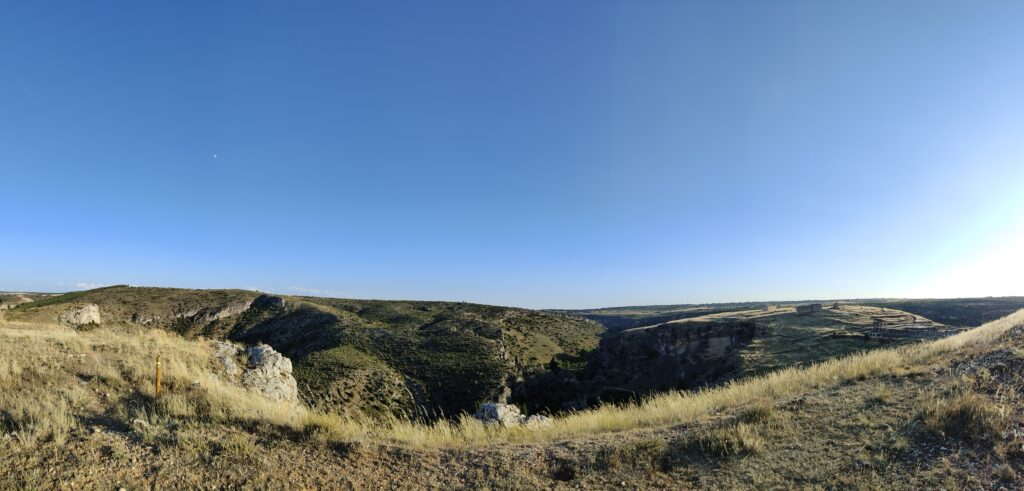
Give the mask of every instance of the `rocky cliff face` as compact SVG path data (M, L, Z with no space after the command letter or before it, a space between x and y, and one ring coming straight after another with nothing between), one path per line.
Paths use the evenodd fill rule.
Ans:
M751 321L715 321L711 322L672 322L644 328L631 329L605 338L590 358L586 372L587 378L640 393L664 390L696 388L710 383L739 367L738 348L752 340L756 332L756 324Z
M253 304L253 300L241 300L221 305L206 307L194 307L190 309L172 312L164 315L144 312L133 312L127 320L131 323L146 326L169 327L184 335L197 334L207 335L212 334L206 330L213 324L247 312Z
M671 322L649 327L632 329L609 335L603 339L597 349L589 354L586 367L581 373L555 368L529 375L515 390L512 400L526 405L531 412L541 411L576 410L602 402L635 400L649 393L668 390L691 389L714 384L740 367L739 348L751 341L756 333L757 327L753 321L722 321Z

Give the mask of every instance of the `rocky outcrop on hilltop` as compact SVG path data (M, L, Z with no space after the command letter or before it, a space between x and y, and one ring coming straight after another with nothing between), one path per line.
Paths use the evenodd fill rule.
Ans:
M132 323L148 326L154 325L158 326L167 324L183 334L190 334L197 331L208 335L203 331L216 322L225 320L247 312L254 304L256 300L240 300L220 305L200 307L196 307L186 310L180 310L167 315L158 313L136 312L129 317Z
M75 326L90 324L101 324L100 308L95 304L86 304L68 310L62 313L58 317L58 321L63 324Z
M239 301L224 306L201 309L180 313L174 317L179 318L186 318L195 323L203 325L243 313L249 309L253 302L251 301Z
M251 306L255 308L283 308L286 306L286 302L284 298L278 296L262 294L251 302Z

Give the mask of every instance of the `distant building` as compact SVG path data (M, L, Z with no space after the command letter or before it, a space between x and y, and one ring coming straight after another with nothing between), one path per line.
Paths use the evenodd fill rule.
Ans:
M774 304L766 304L765 308L764 306L764 311L767 312L774 312L776 309L776 305Z
M834 302L832 307L834 310L838 310L840 309L840 305L839 302Z
M811 303L813 304L801 305L796 306L796 313L799 315L805 315L822 311L822 303Z

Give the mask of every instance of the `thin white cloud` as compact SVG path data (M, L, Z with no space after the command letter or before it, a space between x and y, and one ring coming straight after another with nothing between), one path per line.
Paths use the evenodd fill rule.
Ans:
M334 297L351 297L352 295L346 292L330 290L324 290L312 288L308 288L299 286L290 286L287 290L301 294L313 296Z
M99 288L109 286L108 284L89 282L59 282L57 286L69 287L80 290L86 290Z

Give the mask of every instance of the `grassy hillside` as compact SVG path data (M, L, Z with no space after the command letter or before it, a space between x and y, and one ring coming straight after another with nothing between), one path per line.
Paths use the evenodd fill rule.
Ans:
M105 323L120 325L134 324L170 328L181 319L189 317L203 310L222 308L233 303L252 302L260 293L244 290L208 290L165 288L141 288L119 285L84 291L78 291L50 297L31 303L21 304L13 311L8 313L8 318L21 321L54 322L58 314L75 305L94 304L99 306Z
M796 315L794 307L774 305L773 309L732 306L728 309L720 308L712 310L697 307L686 312L690 315L659 325L684 327L718 319L752 320L757 323L757 331L752 340L739 348L739 358L736 368L724 372L719 382L762 374L790 367L804 365L859 352L914 342L910 340L872 339L865 336L873 324L873 317L908 315L904 311L876 306L844 304L835 309L831 303L818 312L802 315ZM643 308L615 310L623 315L646 315ZM922 316L911 316L920 324L942 326Z
M537 429L485 427L471 420L424 425L412 422L351 420L265 399L220 381L211 371L209 343L161 331L102 328L80 331L53 325L0 323L0 474L5 478L0 487L54 488L59 487L314 487L558 489L583 488L775 488L806 487L944 489L1015 487L1024 471L1024 442L1017 431L1024 423L1024 311L1006 318L949 338L874 351L742 380L720 388L655 396L639 404L594 409L557 418L551 426ZM167 353L166 396L155 401L152 391L152 352Z
M735 377L744 377L766 373L784 368L817 362L863 351L913 342L909 340L885 340L869 339L865 335L872 326L874 316L892 316L906 313L897 309L868 306L843 304L838 310L828 306L819 312L806 315L797 315L787 308L782 308L777 314L761 314L754 311L760 327L758 334L750 344L741 349L742 367ZM932 321L922 316L916 316L916 322L924 324Z
M21 306L8 312L8 320L53 323L66 309L85 304L98 304L104 325L157 327L190 337L227 338L253 343L266 342L292 359L301 395L308 405L338 412L356 411L433 418L473 410L478 403L500 397L509 378L517 376L521 367L540 365L560 354L577 355L596 346L602 326L584 319L522 309L461 303L353 300L306 297L278 297L281 304L264 302L258 293L244 290L194 290L119 286L72 293Z

